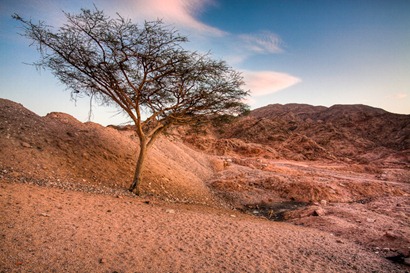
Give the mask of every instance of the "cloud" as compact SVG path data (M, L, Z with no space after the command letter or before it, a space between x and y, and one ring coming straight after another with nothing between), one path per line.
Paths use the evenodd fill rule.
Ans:
M128 0L123 2L123 7L122 5L120 14L125 14L133 19L152 20L163 19L166 24L174 24L179 27L191 29L207 34L215 36L221 36L225 34L225 32L219 29L203 23L196 19L197 15L204 10L205 7L213 4L212 0L149 0L150 1L142 0Z
M302 81L301 79L285 73L276 72L272 71L242 71L245 83L246 88L250 90L252 96L259 96L271 94L279 91L294 85Z
M271 32L267 31L263 31L255 34L244 34L237 36L244 44L245 48L255 53L261 54L262 53L279 53L284 50L280 47L283 43L279 36Z
M277 35L268 31L263 31L258 33L248 34L239 34L241 35L229 34L225 35L222 39L218 38L208 39L212 41L211 45L218 50L221 56L230 63L238 66L254 56L259 55L278 54L284 52L282 39Z
M405 93L398 93L394 95L394 98L399 99L399 100L407 98L409 96Z
M393 99L394 100L404 100L408 98L408 94L403 92L397 92L399 93L391 94L384 97L391 100Z

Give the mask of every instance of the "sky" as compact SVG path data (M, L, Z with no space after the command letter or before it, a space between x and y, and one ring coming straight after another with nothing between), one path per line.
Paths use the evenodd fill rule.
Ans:
M163 19L165 23L174 26L183 35L187 36L190 42L184 46L188 49L212 53L212 58L224 60L243 75L246 84L244 88L250 90L251 95L246 101L253 109L271 104L301 103L328 106L336 104L364 104L401 114L410 114L410 1L405 0L230 0L19 0L0 0L0 98L6 98L22 104L27 108L42 116L50 112L65 112L84 122L90 120L104 125L125 123L128 119L116 109L92 104L92 114L89 118L90 99L83 98L73 101L68 90L47 70L38 71L31 63L40 59L35 47L30 45L30 41L18 34L22 32L20 24L10 17L15 13L34 21L40 20L57 27L66 22L63 12L78 13L82 7L92 9L94 4L114 18L117 12L137 23L149 20Z

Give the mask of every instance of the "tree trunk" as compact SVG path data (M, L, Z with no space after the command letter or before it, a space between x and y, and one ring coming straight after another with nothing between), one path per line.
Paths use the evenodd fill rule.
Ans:
M129 189L129 191L134 193L138 196L140 192L139 190L139 186L141 179L141 175L145 159L147 152L147 145L146 140L141 140L140 143L140 149L138 158L134 175L133 181Z

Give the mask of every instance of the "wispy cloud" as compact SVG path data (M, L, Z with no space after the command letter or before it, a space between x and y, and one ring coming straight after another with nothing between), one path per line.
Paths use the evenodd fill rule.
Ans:
M408 97L408 94L404 93L398 93L394 95L394 98L400 100L404 99Z
M385 96L386 99L393 100L404 100L408 98L409 97L407 93L401 92L397 92L399 93L396 93Z
M262 32L243 34L237 35L228 33L221 39L219 38L207 37L214 49L228 61L231 65L241 65L252 57L259 55L279 54L284 52L284 43L280 37L274 33L267 31L262 31Z
M251 96L259 96L271 94L289 87L301 82L301 79L285 73L276 72L272 71L243 71L243 76L246 83L246 87L251 91Z
M206 34L214 36L220 36L225 34L225 32L215 27L203 23L196 18L204 9L206 7L213 4L213 0L169 0L165 1L161 0L127 0L121 3L121 14L125 14L130 17L137 20L152 20L163 19L166 23L173 24L180 28L191 29ZM112 6L112 9L119 9L116 1L116 7Z
M246 33L238 35L231 34L219 28L203 23L198 19L198 15L207 8L216 4L215 0L148 0L127 0L120 2L115 2L115 6L111 1L105 0L104 6L110 10L114 10L118 11L123 15L137 21L163 19L165 23L174 25L181 30L185 31L188 30L188 36L200 40L205 44L222 45L227 54L222 54L229 59L233 59L235 63L239 63L251 56L257 54L270 54L283 52L283 42L278 35L269 31L262 31L255 33Z
M283 51L281 47L283 43L279 36L274 33L267 31L263 31L255 34L243 34L238 36L239 40L241 40L245 48L255 53L279 53Z

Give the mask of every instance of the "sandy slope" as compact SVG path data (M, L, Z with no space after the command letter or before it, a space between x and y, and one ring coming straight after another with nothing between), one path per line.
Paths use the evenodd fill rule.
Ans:
M138 144L137 138L132 131L119 131L90 122L82 123L71 116L63 113L51 113L44 117L39 116L17 103L8 100L0 99L0 179L3 175L12 180L27 180L40 182L44 184L61 182L88 186L103 185L110 188L127 188L131 183L136 163ZM148 154L143 175L142 192L155 195L165 199L206 204L214 203L213 197L203 181L214 174L207 155L190 149L181 142L163 137L157 140Z
M132 197L120 197L79 192L0 181L0 272L405 272L405 268L397 266L351 243L342 241L331 234L283 223L272 222L230 211L214 209L207 207L172 204Z

